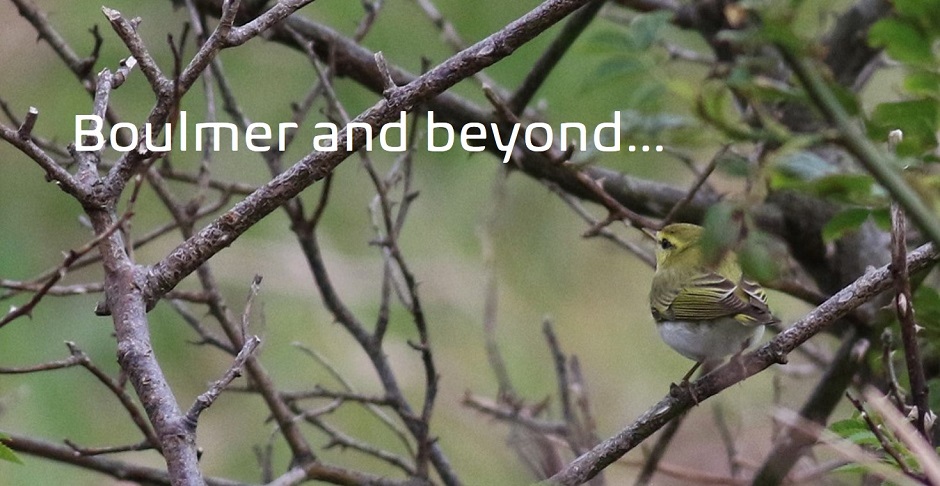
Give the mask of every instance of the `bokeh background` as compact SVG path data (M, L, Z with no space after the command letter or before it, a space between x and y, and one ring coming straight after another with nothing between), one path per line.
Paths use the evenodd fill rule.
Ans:
M586 224L544 186L522 174L510 174L503 198L493 197L500 162L490 154L469 154L457 148L447 153L415 153L417 200L399 243L419 280L441 378L441 389L432 425L444 449L467 484L517 484L532 480L506 444L508 427L460 405L465 392L493 396L497 385L485 357L482 322L486 271L480 235L489 216L498 291L498 339L517 391L532 402L557 395L551 359L540 330L545 316L552 318L564 351L581 359L600 436L607 438L659 400L691 364L658 340L646 300L652 269L603 239L582 239ZM612 6L587 30L539 92L537 105L550 125L576 120L590 127L609 120L616 109L639 115L669 113L686 129L624 133L623 143L667 143L705 164L723 140L697 122L689 109L696 87L709 75L704 67L666 62L661 48L634 55L629 49L630 35L638 35L637 20ZM251 328L265 339L260 357L282 388L292 390L336 385L323 368L291 344L296 342L319 351L362 392L379 392L380 385L364 354L325 310L283 214L275 212L211 260L230 304L239 313L254 274L265 277ZM136 442L139 437L116 400L88 372L78 368L30 375L0 376L0 430L94 446ZM26 280L60 263L62 251L83 245L91 237L78 204L46 180L38 166L5 144L0 144L0 278ZM694 409L664 461L670 466L725 475L729 469L714 421L716 406L724 413L744 459L759 462L770 447L773 407L799 405L812 381L782 376L774 394L773 370L738 385ZM41 112L35 132L64 145L72 139L75 115L89 113L92 102L75 78L8 1L0 9L0 97L21 117L31 105ZM320 233L329 266L340 294L363 321L375 321L382 263L374 245L367 207L374 192L356 156L337 168L333 196ZM78 297L47 297L29 320L21 319L0 330L0 366L23 366L66 357L65 341L75 341L103 370L118 373L111 320L93 315L97 295ZM221 55L228 77L248 117L273 124L291 119L290 103L300 100L316 79L304 55L259 38ZM198 428L204 473L252 482L260 477L252 447L266 443L273 431L259 397L228 392L203 415ZM165 303L149 314L154 346L179 401L184 408L230 365L227 357L215 350L190 344L197 337ZM383 51L389 62L417 72L424 57L437 64L452 53L413 1L387 0L364 46ZM37 1L53 24L82 56L91 52L93 24L100 27L104 42L97 70L116 67L127 51L105 21L97 1ZM532 0L519 2L438 0L438 7L467 41L480 40L538 4ZM106 6L143 19L139 31L166 72L172 64L166 34L179 37L187 13L166 2L110 1ZM0 484L117 484L105 476L25 455L23 466L0 462ZM394 309L387 349L398 376L415 403L422 398L423 374L417 354L407 346L415 331L401 307ZM641 177L687 186L692 179L683 163L665 154L598 154L594 162ZM215 178L260 184L267 180L263 160L248 151L216 153L212 167ZM320 0L300 13L350 36L363 13L359 1ZM558 27L485 72L509 90L518 85ZM395 440L374 418L349 405L328 419L351 435L397 450ZM124 120L141 121L154 101L144 77L136 70L111 99ZM138 236L170 219L150 190L144 188L132 222ZM375 103L379 97L342 78L335 83L342 102L352 115ZM340 465L388 473L384 466L351 451L327 450L321 455ZM610 484L623 484L636 474L644 455L639 448L609 470ZM140 263L155 263L181 240L174 232L135 253ZM831 21L823 2L803 2L804 28L819 32ZM655 37L705 52L701 39L666 25L655 30ZM806 308L774 292L771 303L785 323L794 321ZM184 107L195 122L205 115L205 90L199 85L185 97ZM313 133L309 121L284 161L300 159ZM742 181L719 173L713 184L733 198ZM478 84L468 80L453 90L485 106ZM99 281L101 271L93 267L68 275L66 283ZM120 458L158 466L163 463L155 452L123 453ZM175 154L175 167L194 171L199 154ZM381 171L388 170L395 154L370 153ZM284 468L288 459L283 442L275 439L276 465ZM301 196L313 202L321 189L315 184ZM885 95L878 80L867 103ZM26 295L5 301L3 307L24 303ZM625 237L642 242L637 233L617 228ZM173 184L182 195L193 193L187 185ZM311 430L315 445L327 440ZM660 475L659 484L681 484ZM557 417L557 401L549 409Z

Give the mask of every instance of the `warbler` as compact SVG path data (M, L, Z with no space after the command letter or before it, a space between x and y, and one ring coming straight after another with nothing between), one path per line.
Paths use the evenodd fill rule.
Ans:
M710 262L702 246L703 227L691 224L669 224L653 235L656 243L656 269L649 296L651 312L662 340L682 355L697 362L681 381L688 384L688 380L704 361L739 353L760 339L766 325L778 322L769 309L765 291L760 285L745 279L735 253L730 250L714 262Z

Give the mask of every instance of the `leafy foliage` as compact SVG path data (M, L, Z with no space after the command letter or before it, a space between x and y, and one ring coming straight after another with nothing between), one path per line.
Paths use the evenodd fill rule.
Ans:
M893 3L898 16L881 19L869 30L869 41L873 47L883 47L888 55L903 64L906 74L903 86L914 99L883 103L874 108L868 133L875 139L884 137L888 130L898 128L904 130L904 140L897 148L900 155L922 156L938 148L936 133L940 127L940 76L937 71L940 61L933 47L940 36L940 3L936 0L901 0Z

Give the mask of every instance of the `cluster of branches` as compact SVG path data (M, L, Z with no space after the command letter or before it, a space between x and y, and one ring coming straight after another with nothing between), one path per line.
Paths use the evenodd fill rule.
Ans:
M29 300L0 319L0 327L31 313L45 296L103 293L97 314L112 316L122 375L109 377L73 342L65 359L31 366L0 369L1 373L30 373L79 366L88 370L117 398L142 436L135 444L90 448L69 441L63 446L12 433L2 442L12 449L135 481L170 484L238 484L228 479L204 477L199 468L196 432L199 417L240 373L249 379L238 391L260 395L293 457L288 469L276 474L269 448L258 451L265 483L284 485L316 480L338 484L463 483L430 429L439 380L428 323L415 276L398 242L414 198L412 152L405 152L385 175L376 169L358 138L347 151L348 131L342 129L334 152L312 152L288 166L277 151L262 152L272 179L258 187L213 178L210 152L204 154L197 174L174 170L168 154L135 149L110 162L99 153L63 148L33 132L39 112L32 108L21 118L3 105L11 124L0 124L0 137L38 165L87 215L95 236L55 268L29 281L1 280L5 298L29 292ZM544 404L531 404L515 392L495 341L495 289L487 296L487 351L501 391L494 399L468 394L465 405L509 424L515 449L538 477L559 484L602 483L601 471L669 423L675 424L694 405L779 362L823 330L840 328L841 350L815 360L823 370L818 386L776 439L774 449L754 476L760 484L780 483L811 444L863 364L857 350L873 340L874 315L858 308L894 288L912 391L910 400L892 385L895 406L915 416L912 451L930 443L925 377L918 355L909 276L937 262L938 221L887 165L890 154L872 145L836 100L821 71L844 86L860 90L879 61L878 53L855 36L891 12L886 1L860 0L840 16L823 42L829 55L817 63L785 43L763 45L783 67L774 80L801 86L810 101L783 106L770 114L761 100L736 92L741 114L751 128L779 124L791 131L826 131L817 148L845 151L876 178L898 202L890 235L867 226L833 249L822 243L822 228L838 208L830 202L791 192L776 193L733 219L744 234L751 223L788 245L790 256L811 280L779 280L774 287L815 304L815 309L766 344L669 395L608 440L599 440L578 360L565 355L548 322L544 331L554 359L562 421L543 419ZM328 118L338 123L362 122L377 129L406 110L416 117L428 109L455 126L477 121L502 127L529 119L532 99L569 47L604 8L638 12L667 11L674 26L698 32L714 50L712 62L731 66L746 54L721 33L748 28L753 20L733 14L741 7L732 2L549 0L479 42L468 46L431 0L415 0L457 53L420 75L410 73L361 45L384 4L370 1L352 38L295 13L312 0L283 0L266 9L266 2L203 0L174 1L189 12L190 22L180 39L168 40L174 63L168 75L136 31L139 21L105 7L104 16L131 55L115 69L95 70L102 39L96 29L93 54L82 59L30 0L11 0L93 98L91 112L113 124L123 121L109 98L131 75L144 75L156 99L146 120L156 132L177 119L182 98L201 80L207 92L220 93L223 111L244 130L251 122L231 88L218 54L260 35L305 54L318 75L306 98L296 104L293 122L304 122L316 100L326 100ZM254 280L241 317L234 314L220 290L210 260L257 222L279 208L285 212L315 280L324 305L363 350L379 377L383 392L373 397L359 392L312 349L304 350L336 376L343 388L289 392L280 387L255 352L260 339L250 333L251 308L262 279ZM700 222L722 196L706 187L718 156L704 169L693 167L697 179L691 190L637 178L600 167L569 164L570 153L555 149L537 153L517 146L509 168L544 183L591 225L586 235L610 238L649 264L647 251L608 228L621 219L638 228L656 228L671 220ZM356 152L376 193L370 208L383 273L378 312L369 322L352 311L334 286L318 241L318 224L330 204L332 170ZM184 412L151 348L147 314L160 300L167 302L206 344L231 356L231 368ZM383 347L393 304L408 312L418 340L410 343L424 369L424 394L418 404L407 400ZM565 24L516 90L506 90L481 72L566 17ZM362 406L388 427L407 453L400 455L352 437L329 423L326 416L342 406ZM306 422L330 438L330 444L374 457L401 472L402 481L323 462L299 423ZM173 217L168 224L133 238L129 224L139 191L147 184ZM381 95L374 105L353 117L337 96L333 84L344 77ZM184 241L151 266L135 261L134 250L176 230ZM102 457L112 452L154 450L166 460L166 471ZM97 264L104 270L104 282L58 286L66 271ZM471 76L478 79L492 106L484 107L447 90ZM781 143L772 130L759 130L747 158L758 164ZM665 433L645 464L641 482L654 474L672 433ZM902 477L937 483L929 458L920 456L922 468L902 470ZM905 213L930 243L908 252ZM315 183L322 186L318 204L308 210L296 195ZM182 181L198 189L188 201L174 193L167 181ZM201 290L196 292L176 291L177 284L194 273ZM874 248L888 239L894 241L891 265ZM219 110L214 96L206 96L207 119L215 121ZM581 204L585 201L604 207L608 216L599 219ZM197 50L189 59L182 54L191 29ZM669 49L680 62L702 61L675 47ZM215 324L206 324L191 307L205 307ZM486 149L499 153L494 138ZM890 374L881 384L897 384Z

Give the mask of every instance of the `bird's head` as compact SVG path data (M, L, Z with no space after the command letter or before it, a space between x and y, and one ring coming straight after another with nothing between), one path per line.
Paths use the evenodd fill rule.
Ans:
M701 257L700 252L693 251L700 246L699 242L703 233L703 228L693 224L678 223L667 225L655 234L657 269L660 269L676 265L696 263Z

